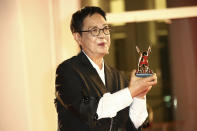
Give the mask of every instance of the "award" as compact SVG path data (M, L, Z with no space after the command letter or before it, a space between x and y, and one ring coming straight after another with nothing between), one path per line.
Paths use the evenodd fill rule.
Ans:
M152 75L153 73L153 71L149 68L148 59L149 56L151 52L151 48L150 45L147 51L145 51L141 52L139 48L137 47L139 46L136 46L137 54L138 52L139 56L138 68L136 72L136 76L139 77L147 77Z

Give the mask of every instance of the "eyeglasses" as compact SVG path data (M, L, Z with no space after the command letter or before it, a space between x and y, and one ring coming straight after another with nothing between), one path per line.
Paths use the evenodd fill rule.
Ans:
M92 36L99 36L101 30L102 30L105 35L109 35L110 33L111 27L108 25L102 28L103 29L97 28L99 27L94 27L90 29L82 31L77 31L80 32L90 32Z

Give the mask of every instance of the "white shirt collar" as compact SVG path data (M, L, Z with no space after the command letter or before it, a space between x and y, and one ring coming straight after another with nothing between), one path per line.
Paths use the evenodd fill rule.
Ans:
M104 59L102 62L102 69L98 68L100 67L92 61L91 58L89 58L83 50L82 51L87 57L90 62L95 69L100 71L104 70Z
M92 65L96 70L101 79L105 86L105 79L104 66L104 59L102 62L102 69L100 69L98 65L93 62L86 54L83 50L81 51L85 54Z

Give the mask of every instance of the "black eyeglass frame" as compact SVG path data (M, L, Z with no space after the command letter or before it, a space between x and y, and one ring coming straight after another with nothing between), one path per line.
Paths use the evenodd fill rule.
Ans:
M110 35L111 27L110 25L107 25L101 29L97 27L93 27L93 28L87 30L77 31L78 32L90 32L92 36L99 36L99 35L101 31L102 30L105 35ZM92 33L94 29L98 29L99 30L97 35L95 35ZM107 33L103 30L108 29L109 33Z

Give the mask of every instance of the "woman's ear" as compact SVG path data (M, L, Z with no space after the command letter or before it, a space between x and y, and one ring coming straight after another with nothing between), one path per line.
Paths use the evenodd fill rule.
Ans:
M78 33L73 33L73 36L76 42L80 45L81 45L82 41L81 42L82 39L80 34Z

